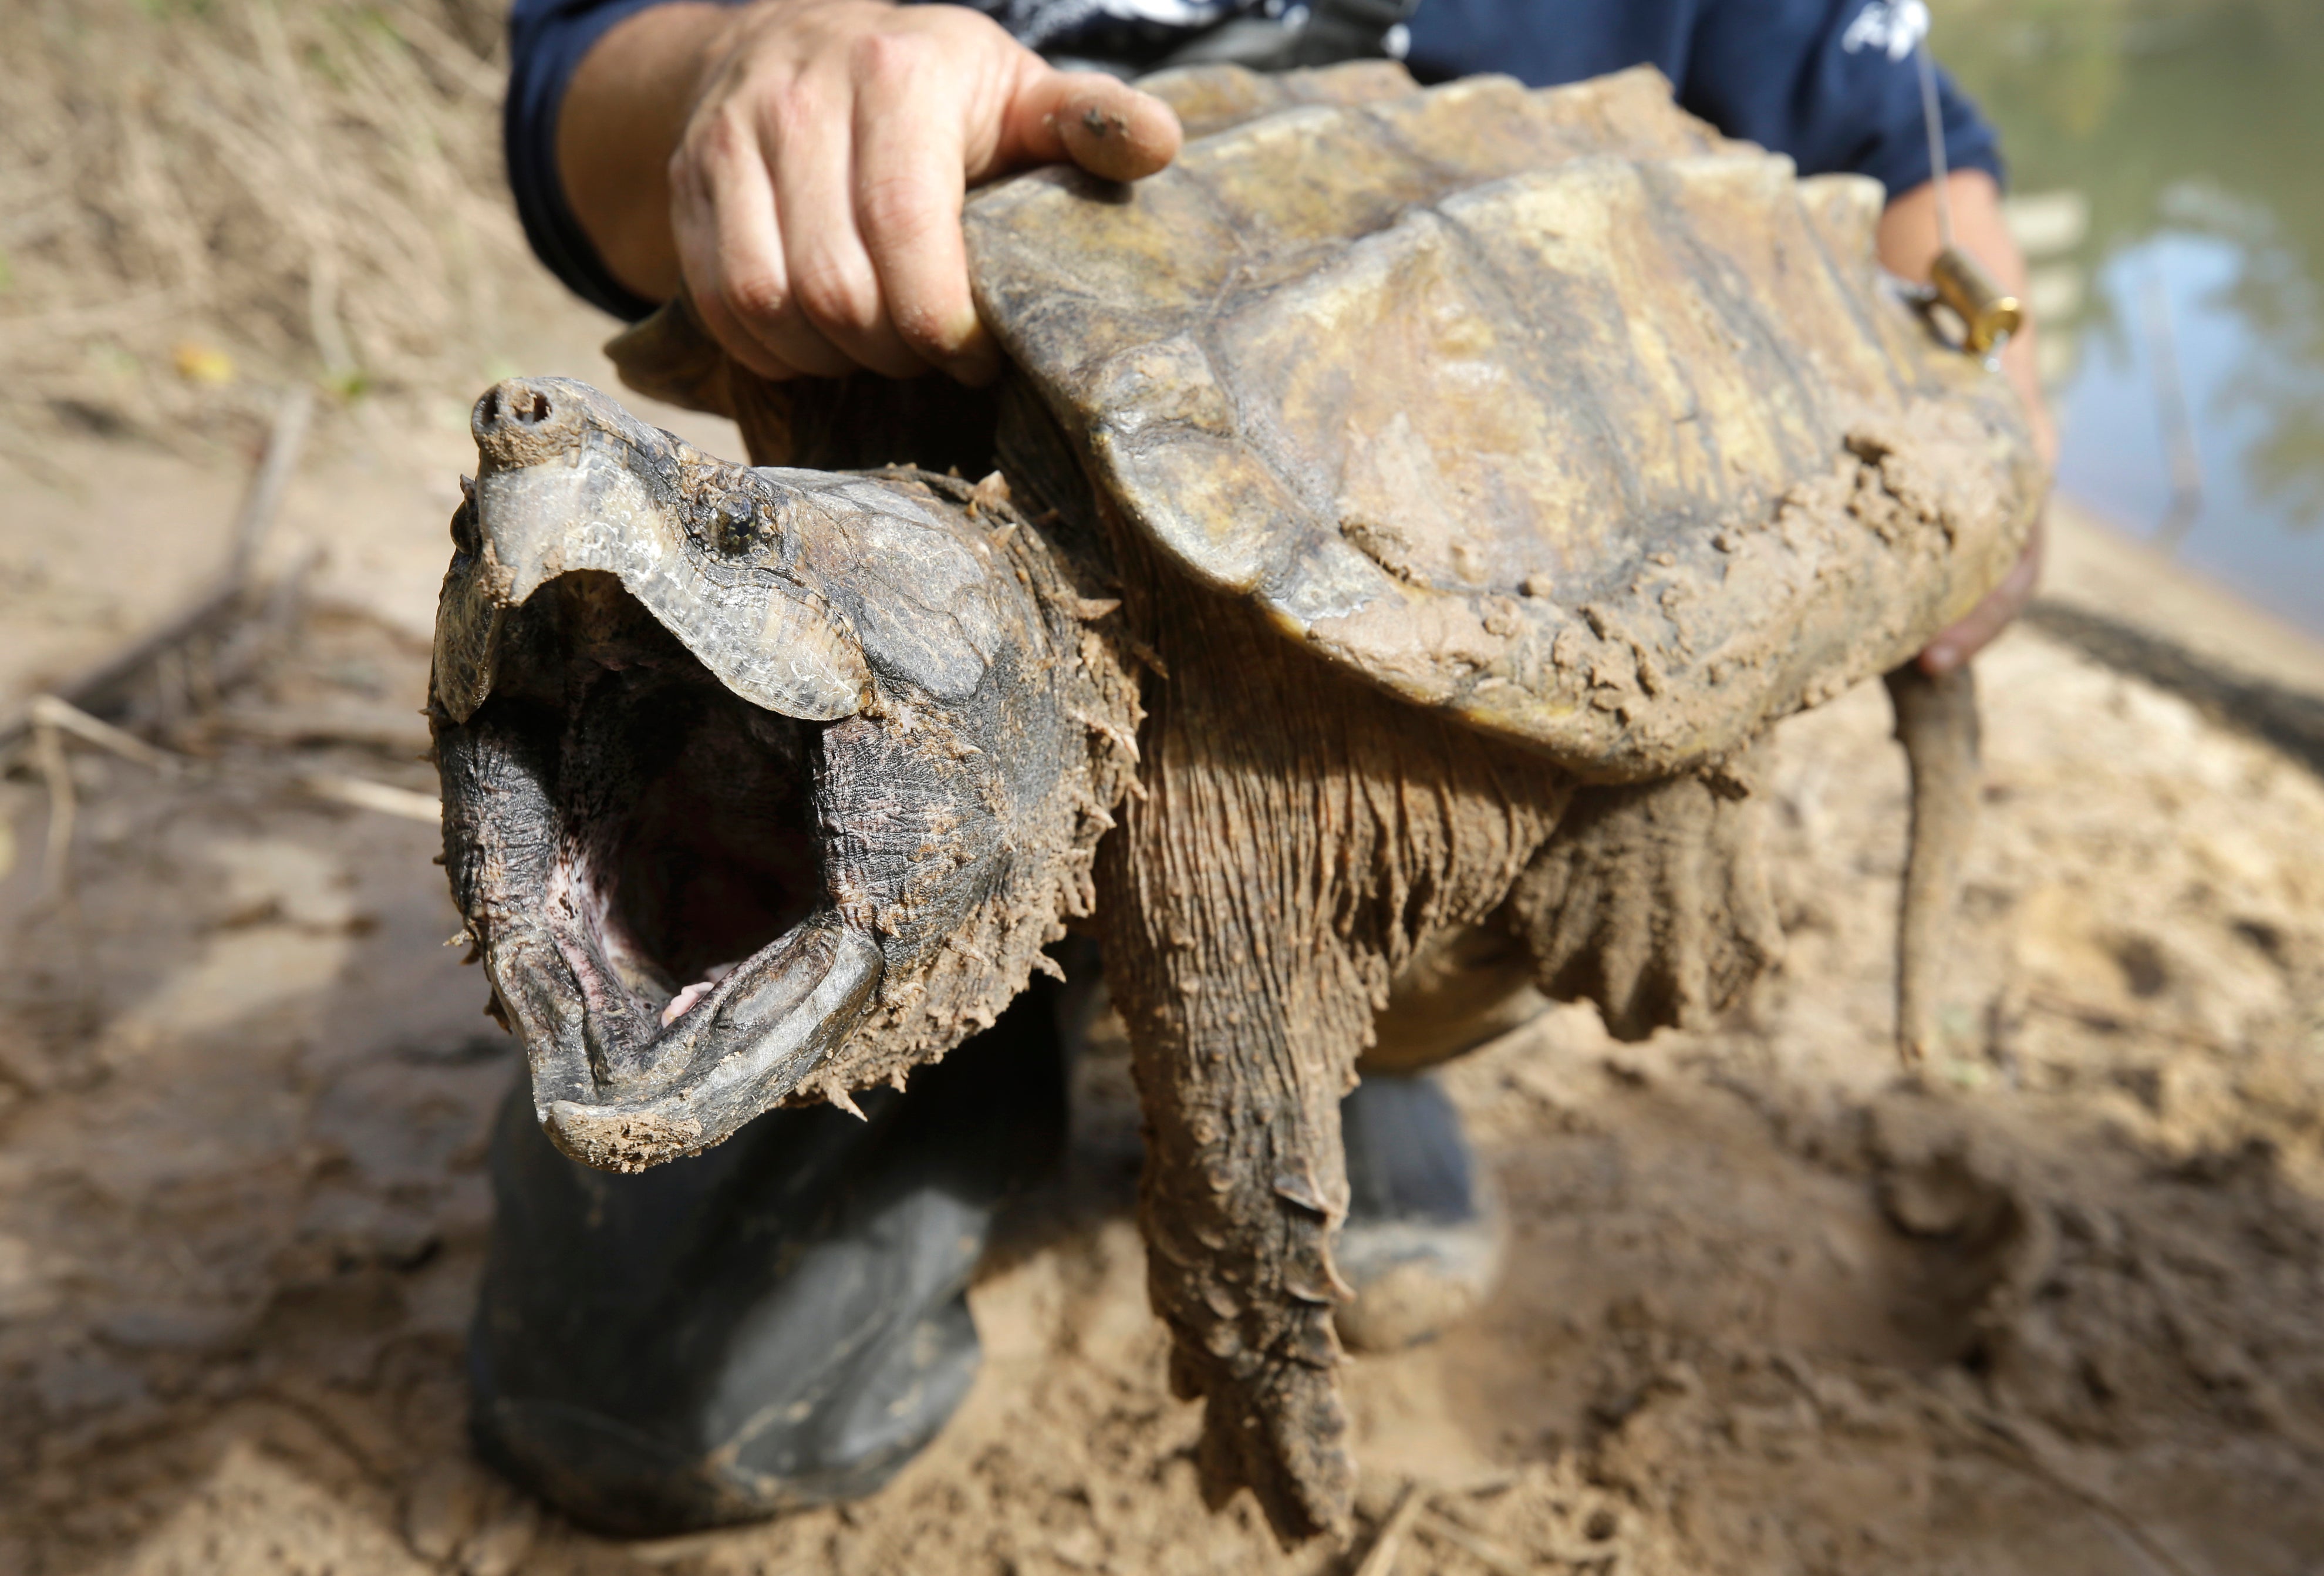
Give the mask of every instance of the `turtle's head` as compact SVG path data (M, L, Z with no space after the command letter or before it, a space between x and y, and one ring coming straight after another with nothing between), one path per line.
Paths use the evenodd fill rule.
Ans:
M492 978L496 1012L527 1043L537 1111L562 1149L597 1166L632 1168L706 1147L801 1089L835 1095L944 1052L1005 1006L1066 910L1085 905L1092 747L1074 702L1082 655L1071 598L1047 595L1039 542L940 478L746 468L717 460L636 420L595 389L562 379L503 382L475 407L480 471L454 522L455 554L439 606L433 690L449 876Z

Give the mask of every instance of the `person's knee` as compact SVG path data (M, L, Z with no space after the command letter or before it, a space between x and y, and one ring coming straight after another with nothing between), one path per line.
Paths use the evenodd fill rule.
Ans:
M665 1534L871 1493L931 1440L967 1393L980 1354L964 1292L1001 1199L1038 1176L1063 1136L1063 1066L1047 992L1029 992L991 1030L913 1078L907 1090L864 1094L864 1121L828 1108L770 1111L719 1148L631 1177L595 1172L560 1155L540 1130L521 1082L496 1126L490 1156L497 1213L470 1347L473 1432L482 1455L578 1522L627 1534Z

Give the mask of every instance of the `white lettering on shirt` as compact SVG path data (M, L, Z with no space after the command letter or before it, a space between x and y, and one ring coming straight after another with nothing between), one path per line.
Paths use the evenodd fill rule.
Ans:
M1930 31L1931 14L1923 0L1870 0L1845 30L1841 42L1844 51L1856 54L1868 48L1883 51L1891 61L1900 62L1906 59Z

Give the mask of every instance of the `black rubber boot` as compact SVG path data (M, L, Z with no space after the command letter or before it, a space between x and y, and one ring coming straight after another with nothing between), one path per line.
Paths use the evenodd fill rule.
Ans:
M999 1202L1054 1163L1064 1135L1064 1081L1052 988L1038 981L989 1030L911 1078L908 1090L860 1093L865 1121L829 1108L769 1112L719 1148L633 1176L599 1173L566 1159L540 1132L521 1084L502 1108L490 1154L496 1214L470 1350L473 1434L484 1457L579 1523L619 1534L667 1535L868 1494L932 1440L965 1395L981 1353L964 1293Z
M1335 1247L1335 1262L1359 1297L1334 1315L1337 1330L1350 1349L1365 1351L1394 1351L1431 1337L1479 1305L1499 1277L1504 1253L1504 1219L1475 1163L1452 1102L1433 1077L1373 1074L1343 1099L1341 1111L1351 1210Z

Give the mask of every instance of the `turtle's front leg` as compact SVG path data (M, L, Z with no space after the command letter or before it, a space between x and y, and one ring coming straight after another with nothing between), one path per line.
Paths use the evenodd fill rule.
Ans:
M1347 1525L1355 1479L1336 1374L1342 1356L1331 1309L1353 1296L1332 1265L1332 1239L1349 1209L1338 1116L1388 976L1343 934L1346 871L1362 868L1346 747L1348 694L1286 667L1279 636L1253 622L1188 610L1162 597L1171 679L1149 693L1141 784L1098 858L1107 981L1130 1030L1146 1126L1146 1168L1138 1198L1154 1308L1171 1326L1171 1384L1182 1397L1204 1399L1204 1481L1215 1500L1248 1485L1286 1544Z
M1251 782L1201 769L1175 772L1166 743L1145 803L1132 805L1124 833L1109 844L1102 899L1109 983L1130 1029L1147 1133L1140 1207L1153 1305L1173 1331L1172 1386L1182 1397L1206 1399L1203 1477L1215 1501L1247 1484L1286 1543L1347 1526L1354 1477L1335 1371L1342 1355L1333 1327L1333 1305L1352 1295L1332 1265L1331 1241L1348 1208L1338 1112L1370 1018L1370 994L1326 925L1304 923L1297 880L1285 877L1306 860L1285 845L1286 830L1236 798Z

